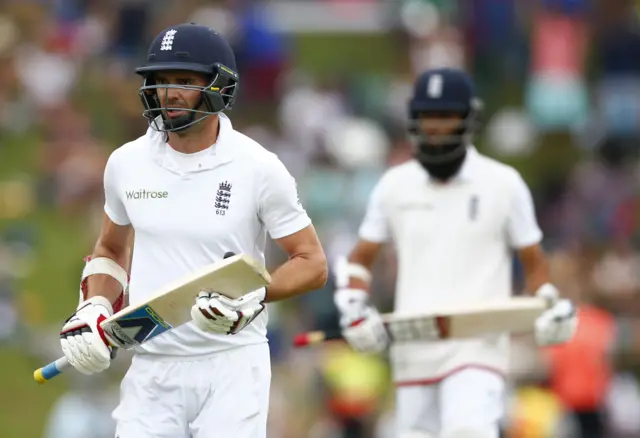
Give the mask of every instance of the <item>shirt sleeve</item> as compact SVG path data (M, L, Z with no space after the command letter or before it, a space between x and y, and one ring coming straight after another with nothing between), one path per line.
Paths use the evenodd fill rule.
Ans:
M384 186L383 184L384 178L374 187L369 199L364 219L359 228L359 238L372 242L382 243L388 241L390 237L390 233L387 209L384 204Z
M259 199L259 215L272 239L278 239L295 233L310 225L311 220L302 206L298 194L296 181L279 159L275 157L263 169L263 179L261 185Z
M118 188L118 178L119 180L117 165L116 153L114 151L109 158L106 165L104 175L104 183L105 201L104 210L111 221L118 225L122 225L122 226L130 224L130 221L123 202L120 196L121 192Z
M511 247L517 249L524 248L539 243L542 239L542 232L537 222L532 196L530 190L521 176L518 173L513 188L508 220L507 225L507 230L509 242Z

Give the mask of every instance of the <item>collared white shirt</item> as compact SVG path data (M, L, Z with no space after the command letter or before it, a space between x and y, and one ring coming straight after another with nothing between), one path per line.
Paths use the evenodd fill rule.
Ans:
M162 286L203 266L222 259L226 252L249 254L263 264L267 233L274 240L293 234L310 225L311 221L299 201L295 181L280 160L253 140L234 130L229 119L220 113L220 132L216 144L196 154L179 154L166 143L164 135L149 128L145 135L119 148L110 155L105 171L105 212L113 222L119 225L131 224L135 231L135 237L129 293L131 303L140 302ZM191 322L148 341L137 352L175 355L198 355L246 344L266 342L266 309L252 324L233 337L202 332Z
M513 168L481 154L473 147L469 147L466 159L458 175L449 182L443 184L430 178L418 162L413 160L391 168L383 176L371 194L367 212L359 232L361 239L376 242L393 241L398 255L398 274L396 286L395 312L424 312L461 303L484 301L509 297L512 292L512 250L536 244L542 240L542 234L536 220L530 191L518 172ZM418 349L414 345L394 346L396 361L396 378L402 381L438 377L462 365L477 364L502 370L506 368L506 343L493 340L489 342L444 342Z

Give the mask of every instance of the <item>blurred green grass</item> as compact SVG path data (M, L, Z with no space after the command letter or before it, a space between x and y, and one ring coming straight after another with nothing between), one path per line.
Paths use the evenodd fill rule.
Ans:
M64 219L51 210L38 209L18 222L11 220L0 221L0 231L12 226L33 226L39 239L31 274L17 284L19 294L30 293L39 299L38 309L30 309L34 314L42 316L41 324L57 326L77 303L78 270L82 265L83 247L77 231L82 229L84 218ZM37 357L29 357L18 349L20 338L13 346L0 348L0 361L2 370L0 400L3 408L0 412L0 424L4 429L2 436L13 437L40 438L49 409L55 400L66 388L65 378L40 387L33 380L33 370L42 365ZM29 134L21 137L3 135L2 146L0 150L0 181L25 174L34 175L38 167L38 157L41 144L37 135Z

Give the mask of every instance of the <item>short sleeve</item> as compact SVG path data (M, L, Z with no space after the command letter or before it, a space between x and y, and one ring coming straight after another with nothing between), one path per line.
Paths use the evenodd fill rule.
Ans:
M383 178L374 188L369 199L364 219L359 228L359 238L372 242L382 243L388 241L390 237L388 214L387 209L384 204L384 191Z
M532 196L530 190L521 176L518 173L513 185L511 201L507 226L508 239L511 247L517 249L524 248L539 243L542 239L542 232L537 222Z
M118 181L119 179L117 165L116 153L114 151L109 158L105 168L104 177L105 207L104 208L105 212L112 222L122 226L130 224L130 221L120 195L121 192L118 188Z
M295 233L305 228L311 224L311 220L302 206L298 196L297 185L294 178L276 156L263 167L263 176L259 193L259 215L272 239L278 239Z

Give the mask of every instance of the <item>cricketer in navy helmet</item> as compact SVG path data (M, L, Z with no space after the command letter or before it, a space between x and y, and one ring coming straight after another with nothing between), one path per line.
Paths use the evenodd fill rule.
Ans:
M92 255L83 271L80 304L61 330L61 344L65 355L76 370L89 375L109 368L112 352L98 323L120 309L127 286L130 303L134 304L168 283L222 258L226 253L247 254L263 263L267 234L290 256L273 274L270 286L234 301L210 292L201 292L193 302L192 321L152 339L136 349L131 365L122 382L120 404L113 413L119 438L265 438L271 373L269 349L266 336L267 314L265 303L283 300L324 286L327 276L326 258L313 226L297 196L295 181L277 156L234 129L224 111L234 106L240 83L232 49L222 36L209 28L194 24L182 24L163 29L150 46L146 64L135 70L144 80L139 92L149 126L145 134L112 152L104 173L105 213L102 228Z
M537 223L530 191L518 172L513 168L481 154L471 143L481 105L471 79L465 72L454 69L435 69L424 72L417 79L409 105L409 131L414 145L414 159L388 169L372 192L366 214L359 230L359 240L347 258L336 270L338 287L333 298L340 313L343 335L357 351L368 353L382 352L390 343L379 313L369 301L367 291L371 276L371 267L384 244L393 241L398 258L395 311L413 313L441 307L450 308L456 304L506 298L512 294L512 251L516 254L524 268L527 292L549 299L554 305L535 322L535 339L541 347L565 342L573 336L577 322L573 303L561 298L549 279L546 257L541 247L542 233ZM466 340L399 343L390 346L393 375L397 387L396 402L397 438L498 438L500 422L504 415L505 375L508 365L508 340L504 335Z

